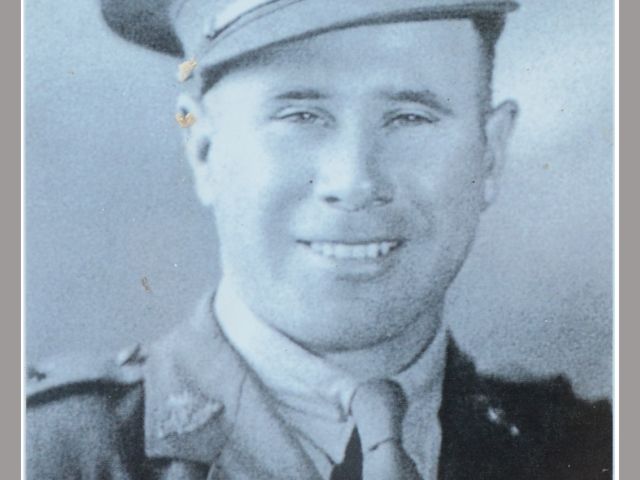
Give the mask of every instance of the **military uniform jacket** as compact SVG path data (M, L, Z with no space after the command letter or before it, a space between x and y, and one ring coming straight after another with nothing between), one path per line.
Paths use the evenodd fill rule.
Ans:
M317 470L278 414L269 393L225 339L209 311L205 311L146 350L138 346L120 355L98 360L94 358L69 359L29 369L26 430L26 477L31 480L62 479L129 480L140 479L321 480ZM589 403L576 398L567 382L561 378L515 382L479 375L472 363L449 339L440 416L442 438L438 477L442 480L488 479L497 480L584 480L612 478L612 423L609 402Z

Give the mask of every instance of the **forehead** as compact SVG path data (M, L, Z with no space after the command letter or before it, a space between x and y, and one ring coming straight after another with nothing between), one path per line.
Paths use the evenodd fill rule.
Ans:
M251 93L272 88L285 88L294 84L305 85L351 94L378 89L427 88L445 97L477 95L479 85L484 78L483 72L484 58L479 35L470 20L459 19L376 25L338 30L268 48L255 55L242 59L225 74L206 95L225 91L238 82L251 85Z

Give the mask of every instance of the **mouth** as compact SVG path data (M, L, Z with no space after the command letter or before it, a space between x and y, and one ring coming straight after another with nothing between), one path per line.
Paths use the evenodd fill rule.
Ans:
M387 256L401 245L400 240L386 240L382 241L375 241L352 243L321 241L299 241L317 255L328 258L343 260L369 260L382 258Z

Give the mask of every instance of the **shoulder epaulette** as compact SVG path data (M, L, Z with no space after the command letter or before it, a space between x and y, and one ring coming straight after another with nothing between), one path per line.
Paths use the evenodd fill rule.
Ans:
M137 344L127 348L116 354L96 355L83 354L67 355L56 357L37 365L27 367L25 387L25 391L28 401L44 392L53 391L77 385L94 383L132 385L141 382L143 378L143 368L146 356L141 345Z

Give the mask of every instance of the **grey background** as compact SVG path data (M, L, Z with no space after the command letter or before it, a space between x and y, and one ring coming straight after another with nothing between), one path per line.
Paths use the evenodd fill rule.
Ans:
M21 27L20 23L21 5L17 2L7 2L0 5L0 53L5 71L3 76L2 101L5 120L0 120L0 143L4 160L0 164L0 216L2 220L3 234L0 240L0 262L3 267L0 273L0 303L5 321L0 326L0 350L2 358L0 362L0 372L5 393L0 401L0 416L3 428L0 437L0 462L2 466L2 475L8 478L19 478L21 470L21 418L22 397L21 392L22 371L19 367L21 359L21 238L21 122L17 121L21 112Z
M199 206L193 194L190 173L181 152L179 129L173 118L179 86L175 80L176 60L133 47L113 36L101 22L96 2L25 0L25 271L26 357L33 361L67 350L109 350L161 334L192 311L196 300L216 283L215 236L208 213ZM580 394L592 396L610 395L611 380L613 65L613 3L603 0L556 2L552 0L523 0L520 11L511 16L498 48L495 98L515 97L522 107L498 201L485 217L473 252L450 294L446 315L462 346L471 352L483 369L507 371L510 364L520 364L537 373L567 372ZM146 277L150 292L141 284Z

